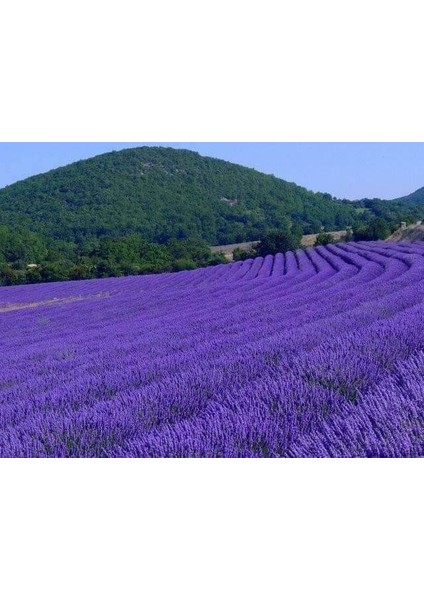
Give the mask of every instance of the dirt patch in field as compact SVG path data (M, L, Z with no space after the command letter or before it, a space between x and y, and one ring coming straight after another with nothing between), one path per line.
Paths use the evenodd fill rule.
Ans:
M225 245L217 246L211 246L210 248L212 253L223 253L226 258L233 261L233 254L235 249L239 248L243 250L250 251L260 241L254 241L252 242L248 242ZM309 247L314 246L317 239L318 234L312 234L303 236L301 242L302 246ZM341 231L335 231L330 233L333 237L335 242L341 241L346 235L346 229Z
M109 297L112 295L106 292L93 295L68 297L58 299L58 298L51 299L25 303L12 303L8 304L0 305L0 313L4 313L32 308L37 308L41 306L48 306L60 304L65 304L73 302L105 298Z
M418 241L424 241L424 225L413 225L407 227L404 229L399 229L390 236L387 240L392 242L403 241L411 242Z
M302 237L302 246L309 247L311 247L315 245L318 235L319 234L309 234L311 235L306 235ZM343 231L337 231L329 232L329 234L333 237L335 242L339 242L346 236L347 232L346 230L341 230Z
M234 250L238 248L243 250L250 251L255 245L259 243L259 241L251 241L253 242L248 242L232 244L227 245L215 246L211 246L211 253L223 253L225 257L229 260L233 260L233 256Z

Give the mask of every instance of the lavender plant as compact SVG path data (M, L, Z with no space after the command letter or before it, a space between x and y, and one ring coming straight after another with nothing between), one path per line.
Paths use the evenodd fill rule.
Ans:
M0 288L0 457L411 457L424 456L424 244L361 242L326 246L173 274Z

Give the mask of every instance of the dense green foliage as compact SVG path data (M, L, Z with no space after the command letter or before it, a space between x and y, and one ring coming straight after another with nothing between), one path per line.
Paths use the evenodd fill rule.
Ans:
M293 227L272 231L266 234L262 240L258 245L256 249L257 255L261 256L274 255L278 253L283 253L295 250L301 246L302 230L298 227Z
M240 247L236 248L233 252L233 260L236 261L242 261L246 260L250 258L254 258L257 256L257 252L256 245L254 245L251 249L247 249Z
M371 200L365 199L355 203L359 206L363 206L365 210L364 221L369 222L376 217L380 217L392 225L399 227L400 222L403 221L409 224L413 223L418 220L421 220L424 216L424 203L417 202L409 204L402 201L388 201L376 199ZM357 222L358 226L361 223Z
M143 147L103 155L27 179L0 190L0 223L14 227L21 226L48 237L78 244L89 244L100 237L118 238L133 233L139 234L149 242L163 243L170 239L198 237L213 245L234 243L262 238L268 230L279 228L286 222L294 221L302 227L305 233L316 233L322 227L331 230L338 230L354 224L359 215L354 204L348 201L335 201L330 194L313 193L292 183L220 160L202 157L194 152L164 148Z
M424 205L424 186L411 194L401 198L397 199L395 202L403 204L409 206Z
M209 245L204 241L195 239L179 240L169 240L165 245L146 242L140 235L133 234L117 239L103 238L92 248L84 251L80 248L46 240L32 233L15 233L4 225L0 230L0 284L5 285L109 277L114 276L156 273L185 270L226 262L223 255L211 253ZM31 242L25 244L25 238Z
M364 241L383 240L390 236L390 234L394 231L395 227L390 227L390 224L381 217L377 217L365 225L362 225L354 229L353 233L353 237L355 241Z
M220 160L202 157L195 152L159 147L143 147L103 155L24 180L0 190L0 283L47 281L187 269L224 260L222 256L211 256L207 245L230 244L259 239L264 240L257 252L268 253L300 246L299 235L319 232L322 228L336 230L353 227L358 239L377 239L372 231L374 218L382 218L392 230L402 221L409 223L424 217L424 203L402 200L390 202L366 199L358 202L337 200L328 194L317 193L251 169Z
M318 235L314 245L317 246L325 245L334 243L334 238L330 233L326 232L322 232Z

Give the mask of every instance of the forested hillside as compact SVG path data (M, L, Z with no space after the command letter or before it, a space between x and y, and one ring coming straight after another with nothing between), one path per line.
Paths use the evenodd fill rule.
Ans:
M279 230L294 233L299 240L302 234L318 233L322 228L328 231L350 228L365 230L376 217L385 219L395 227L402 220L411 222L424 216L424 204L366 200L355 202L335 199L328 193L314 193L293 183L221 160L201 156L194 152L161 147L142 147L102 155L26 179L0 190L0 284L57 280L173 271L216 263L221 258L210 256L209 245L226 244L263 239L268 232Z
M315 194L292 183L220 160L202 157L195 152L165 148L143 147L106 154L33 177L0 190L0 219L3 224L24 227L52 238L81 243L89 239L107 236L119 237L132 233L141 234L147 241L160 243L172 238L200 237L211 244L223 244L260 238L267 229L279 227L288 220L296 220L306 232L317 232L321 226L335 230L353 224L357 214L353 205L347 201L336 201L328 194Z
M424 205L424 186L411 194L401 198L400 198L395 201L408 206Z

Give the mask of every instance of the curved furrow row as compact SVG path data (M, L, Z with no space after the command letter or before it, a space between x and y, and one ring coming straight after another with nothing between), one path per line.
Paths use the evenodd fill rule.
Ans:
M424 303L424 257L423 244L352 243L315 248L182 273L0 289L0 307L31 303L33 307L0 314L4 333L0 343L2 366L0 373L0 456L419 456L423 448L416 441L422 432L416 387L422 385L420 354L424 349ZM387 428L380 431L374 419L390 409L392 400L400 420L388 420ZM65 303L33 305L54 299L71 299ZM407 365L415 370L409 380ZM386 401L384 411L377 403Z

